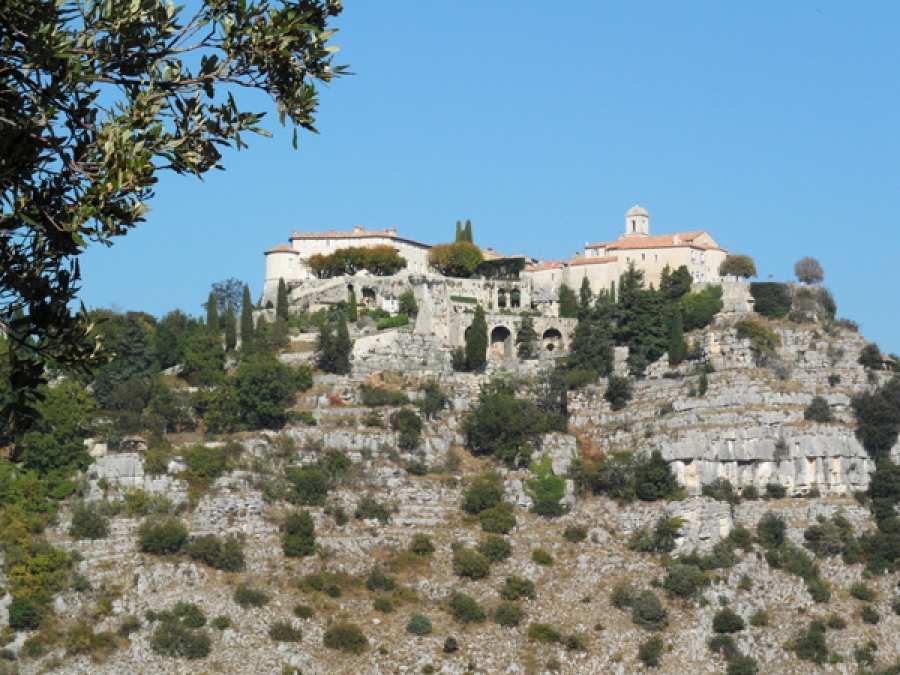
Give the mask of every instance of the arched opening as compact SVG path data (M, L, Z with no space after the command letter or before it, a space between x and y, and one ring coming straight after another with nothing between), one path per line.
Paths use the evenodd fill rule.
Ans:
M497 302L498 308L503 309L507 308L507 297L506 290L502 288L498 290L498 295Z
M513 289L510 294L510 304L511 308L520 308L521 304L521 292L517 289Z
M491 331L490 338L490 352L494 355L501 358L509 358L511 354L512 338L511 331L507 328L503 326L497 326Z
M551 328L543 332L542 339L542 346L545 351L552 352L560 349L562 342L562 335L560 331L554 328Z
M377 297L375 290L371 288L362 288L362 299L364 304L368 307L373 307L376 305Z

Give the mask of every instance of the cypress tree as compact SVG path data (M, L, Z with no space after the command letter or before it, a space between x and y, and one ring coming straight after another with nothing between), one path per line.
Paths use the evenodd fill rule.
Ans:
M237 330L233 304L229 303L226 311L222 319L222 324L225 336L225 346L227 351L234 351L237 341Z
M461 221L458 220L456 223L456 229L455 242L458 243L464 242L465 240L462 226Z
M579 308L578 299L573 289L564 283L560 285L559 294L559 318L577 318Z
M351 373L351 356L353 344L350 338L346 320L342 316L336 328L333 346L334 354L334 373L344 375Z
M538 350L537 343L538 336L535 330L533 318L529 315L523 317L516 339L517 347L519 357L525 359L536 358Z
M586 275L585 274L582 281L579 294L579 298L582 311L586 312L590 311L593 298L593 295L591 287Z
M210 332L217 334L220 332L219 317L217 305L217 299L214 292L210 292L206 307L207 313L206 325Z
M486 359L488 343L487 323L484 311L480 304L476 308L473 320L466 334L466 340L465 349L467 366L470 371L474 370L482 364Z
M289 309L287 289L284 279L280 277L277 291L276 304L276 317L281 319L286 322L288 321L288 317Z
M682 362L687 351L687 346L684 339L684 329L682 313L680 307L676 304L674 310L673 320L670 332L668 350L670 365L677 365Z
M471 220L467 220L465 228L465 239L464 239L467 243L474 244L472 225Z
M354 289L350 291L348 317L350 322L356 322L358 319L358 307L356 294Z
M320 325L317 341L316 354L317 352L317 366L325 372L334 372L334 334L331 324L326 321Z
M247 346L253 341L254 335L254 327L252 315L253 305L250 293L249 287L246 283L244 286L242 303L240 332L243 344Z

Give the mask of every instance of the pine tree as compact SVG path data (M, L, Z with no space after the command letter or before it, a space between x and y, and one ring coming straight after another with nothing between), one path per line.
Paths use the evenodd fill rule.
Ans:
M350 338L346 320L342 317L339 321L336 330L333 345L334 358L333 359L335 374L348 375L351 371L351 357L353 344Z
M226 351L232 351L236 348L237 338L236 318L233 304L229 303L226 311L222 318L222 326L224 330L225 338L225 345Z
M354 322L358 321L358 308L357 299L356 295L355 290L351 290L349 294L349 306L348 315L349 321Z
M488 343L488 329L484 310L479 304L476 308L473 320L466 334L466 340L465 349L467 366L470 371L479 367L486 359Z
M518 356L523 359L536 358L538 349L537 342L538 336L535 330L533 318L529 315L523 317L516 339L518 347Z
M565 359L565 367L570 370L578 370L595 373L599 376L607 376L612 372L614 364L614 354L613 325L614 306L607 301L599 302L591 314L580 320L573 334L569 354Z
M254 326L252 314L253 310L253 305L250 293L249 286L244 284L241 314L241 323L240 328L242 344L246 347L252 343L254 336Z
M684 329L682 312L679 306L675 305L672 324L670 331L668 350L669 360L670 365L677 365L682 362L687 351L687 346L684 339Z
M280 277L276 299L276 317L281 319L287 323L289 316L289 307L287 289L284 279Z
M206 324L209 331L215 334L220 333L219 317L217 305L217 299L215 293L211 292L206 306L207 314Z

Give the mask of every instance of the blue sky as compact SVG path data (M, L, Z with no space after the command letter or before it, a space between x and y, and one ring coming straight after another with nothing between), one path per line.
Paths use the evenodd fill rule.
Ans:
M297 151L273 114L264 124L276 137L250 139L250 150L226 154L226 171L198 179L168 176L160 182L148 222L109 248L95 247L83 257L83 299L88 306L143 310L159 315L177 307L198 315L211 283L232 276L249 282L255 297L262 288L265 249L286 241L293 230L396 227L402 235L436 244L453 236L456 219L472 219L476 243L510 253L564 258L590 242L616 237L628 208L638 202L650 212L652 233L705 229L732 252L754 256L761 279L790 280L794 262L807 254L820 259L842 315L860 322L863 334L887 351L900 352L898 282L900 198L900 3L776 2L379 2L346 1L335 42L341 46L340 58L355 74L323 90L317 135L303 134Z

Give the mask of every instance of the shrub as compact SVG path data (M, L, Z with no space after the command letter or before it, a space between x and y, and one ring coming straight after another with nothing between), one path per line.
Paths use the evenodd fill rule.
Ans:
M782 318L790 312L792 305L792 300L789 286L787 284L771 282L752 282L750 286L750 292L754 300L754 310L762 316L773 319Z
M444 653L451 654L457 652L459 648L458 641L453 637L448 637L445 641L442 649Z
M124 615L121 619L119 628L117 634L122 637L128 637L133 633L141 629L142 623L138 617L131 615Z
M833 421L833 418L830 407L826 399L820 396L815 396L807 407L804 412L804 419L810 421L822 423L829 423Z
M285 471L286 478L291 484L291 490L288 495L289 501L298 505L319 506L324 505L330 488L330 480L328 475L321 467L313 465L298 467L288 467Z
M301 619L307 619L311 618L314 614L313 608L307 605L298 604L294 606L293 611L294 616Z
M382 597L376 597L373 601L373 609L379 612L384 613L389 613L394 611L394 605L390 598Z
M645 590L635 597L632 607L632 621L637 624L649 630L664 630L668 625L668 613L665 609L657 596L649 590Z
M574 543L580 543L586 540L588 532L587 527L570 523L565 528L562 535L565 540Z
M515 575L511 575L506 577L504 584L499 591L500 596L506 600L513 601L523 598L534 598L536 594L534 584L532 581Z
M500 536L491 534L483 538L478 545L478 551L491 563L501 562L509 558L511 554L511 545L507 540Z
M344 622L333 624L333 625L326 629L323 639L324 645L329 648L353 654L360 654L364 652L368 644L368 641L360 627L356 624Z
M733 633L741 631L745 629L745 623L742 617L729 608L726 607L716 613L713 619L713 630L717 633Z
M230 617L221 615L212 620L211 626L219 630L224 630L230 628L232 624Z
M765 549L775 549L781 547L785 540L787 529L787 524L782 516L768 511L759 521L757 525L757 536L760 543Z
M210 652L210 639L208 633L189 628L179 621L165 620L158 625L150 639L150 645L154 652L166 656L191 660L206 658Z
M828 658L828 650L824 632L811 628L797 637L793 641L793 651L796 656L802 660L810 661L820 665L824 664Z
M396 579L385 574L377 564L370 571L366 579L366 587L372 591L393 591L396 587Z
M741 492L741 497L745 500L755 500L759 499L759 492L757 487L753 485L750 485L743 488Z
M648 458L646 455L639 457L634 466L634 487L636 496L643 501L654 501L671 497L678 488L677 480L669 465L662 456L660 450L653 450Z
M557 643L561 641L562 637L560 633L554 628L547 624L535 622L529 625L527 633L528 640L535 642L546 643Z
M553 564L554 560L552 555L544 548L536 548L533 552L531 557L532 561L540 565L549 566Z
M738 504L741 500L741 496L737 494L731 482L726 478L720 477L711 483L702 486L702 495L708 497L733 504Z
M8 607L8 619L9 625L13 630L20 631L29 631L36 630L41 622L43 614L39 605L28 598L20 597L13 600Z
M381 524L386 525L391 522L391 513L388 507L382 504L370 496L363 496L360 500L354 513L354 517L358 520L378 520Z
M562 637L561 642L568 651L583 651L587 650L588 644L588 640L584 635L578 634L572 634L570 635L566 635Z
M302 639L302 630L293 627L290 623L282 621L277 621L271 625L268 633L270 638L275 641L280 642L300 642Z
M876 343L868 343L862 348L858 359L858 363L871 370L883 370L883 358L880 349Z
M251 606L260 607L265 606L270 600L270 596L263 591L249 587L245 584L241 584L236 589L233 596L234 602L246 608Z
M744 654L737 654L727 661L726 675L757 675L759 671L758 664L755 658L749 656Z
M858 582L853 584L852 584L849 590L851 596L856 599L867 602L872 602L875 598L875 594L868 586L865 582Z
M315 554L315 533L313 519L307 511L301 510L288 515L283 525L282 546L285 556L295 558L309 556Z
M638 651L638 657L648 668L658 668L660 664L662 656L664 652L664 644L662 639L658 636L654 636L640 644Z
M609 376L607 388L603 398L608 401L613 411L623 410L633 397L633 386L631 378L614 375Z
M93 654L94 658L99 658L97 653L108 651L116 646L115 638L109 633L95 633L91 627L83 623L79 623L69 628L67 632L65 644L66 652L71 655L86 654Z
M779 484L770 483L765 486L765 491L764 495L765 499L781 499L785 497L787 493L786 488Z
M428 635L432 632L433 628L431 621L428 618L421 614L417 613L412 616L407 624L406 629L409 633L420 636Z
M496 507L502 503L503 491L498 473L489 472L475 478L472 485L467 489L463 491L463 500L461 506L462 511L476 516L486 510Z
M432 555L435 551L435 547L430 537L424 534L416 534L413 539L410 545L410 551L420 557L427 557Z
M496 506L483 511L478 515L483 531L499 534L508 534L516 525L516 518L513 512L513 505L507 502L502 502Z
M479 605L475 599L470 596L463 594L457 593L450 597L449 606L453 619L458 622L465 624L483 622L487 617L486 611Z
M363 405L371 407L390 406L401 406L409 403L409 398L404 392L400 391L383 388L375 388L368 384L362 384L360 389L361 401Z
M756 322L749 319L743 319L735 324L738 339L749 339L751 350L756 354L758 359L763 360L771 359L777 357L777 348L780 344L780 338L777 333Z
M199 628L205 625L207 620L205 614L195 603L176 602L171 613L172 617L180 620L183 624L189 628Z
M670 596L676 596L684 598L693 597L701 588L709 583L708 577L697 565L689 564L674 564L669 567L668 574L662 586Z
M636 530L630 540L628 545L630 549L641 552L671 552L676 546L675 540L683 522L676 518L671 519L661 518L657 521L654 533L650 533L643 527Z
M613 606L620 610L632 607L635 601L636 594L633 588L629 584L618 583L613 589L611 596L611 602Z
M109 533L108 519L99 512L97 505L92 503L80 502L74 507L69 535L74 539L89 539L93 540L105 538Z
M828 617L826 624L829 629L836 630L844 630L847 626L847 621L841 616L837 614L833 614Z
M503 602L496 607L493 613L493 617L496 622L502 626L507 627L514 627L518 626L524 616L524 612L520 606L512 602Z
M863 606L860 611L860 617L863 622L870 624L877 624L880 620L880 616L873 606L868 604Z
M490 566L487 558L478 552L466 548L462 548L454 552L452 563L454 572L459 576L470 578L475 580L485 578L490 575Z
M179 518L166 516L151 516L146 519L138 529L138 545L142 552L158 555L164 555L174 553L180 550L188 538L188 530Z
M827 583L820 578L815 578L807 583L807 589L814 601L818 603L827 603L831 597L831 592Z
M769 619L767 611L764 609L760 609L750 616L749 622L751 626L758 627L763 627L769 625Z
M193 559L216 569L234 572L243 571L245 563L243 548L243 544L238 538L231 536L224 540L215 535L206 535L197 538L187 544L186 549L187 555Z

